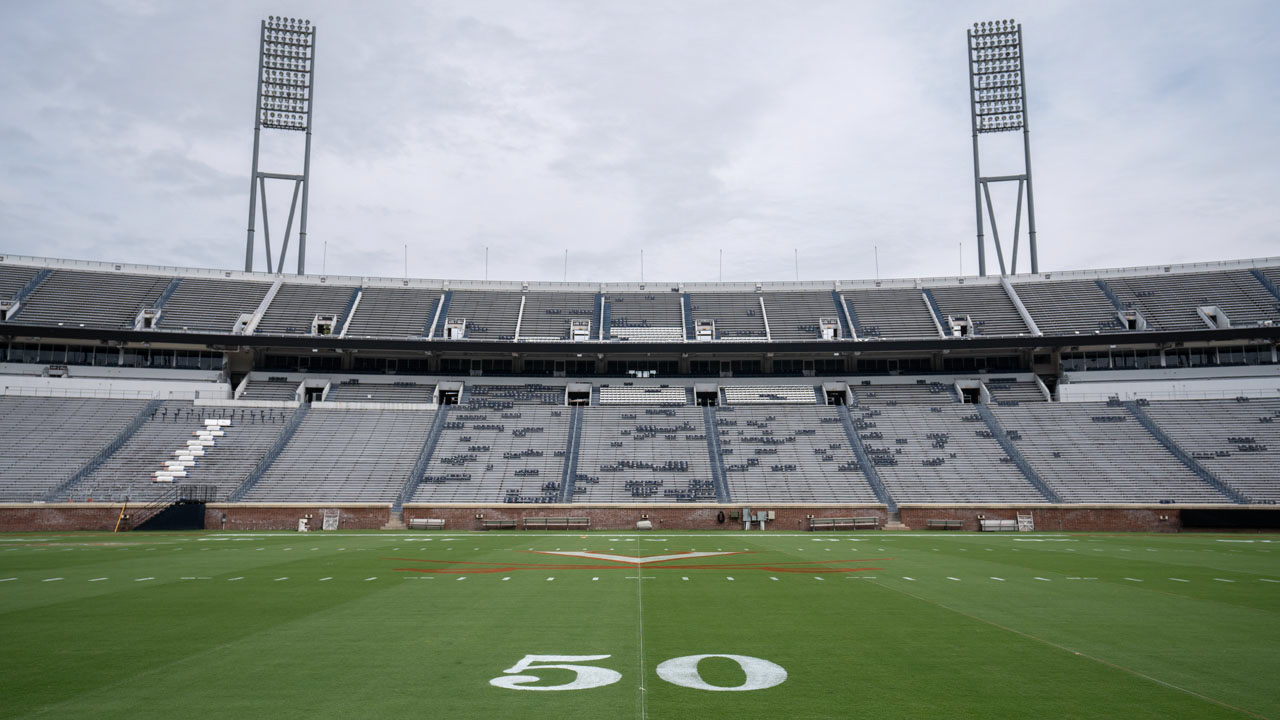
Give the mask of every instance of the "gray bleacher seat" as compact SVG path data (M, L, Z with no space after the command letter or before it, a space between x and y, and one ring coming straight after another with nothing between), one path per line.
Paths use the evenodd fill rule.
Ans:
M1101 403L1029 403L1016 406L994 406L992 411L1021 453L1038 474L1068 503L1154 503L1170 501L1184 503L1222 503L1228 500L1185 467L1124 408Z
M292 410L243 408L196 407L186 401L170 401L157 408L129 439L100 466L69 489L66 496L79 501L87 499L144 502L160 497L172 488L170 484L153 482L152 472L164 469L165 461L176 459L175 451L183 448L196 432L206 427L205 420L227 420L229 424L216 428L225 434L215 439L215 445L203 449L205 454L194 459L195 464L187 469L188 476L177 482L216 485L216 500L222 500L241 483L256 464L260 461L287 423Z
M12 265L0 265L0 300L9 299L22 290L39 272L40 268Z
M680 294L671 292L629 292L607 294L605 300L610 309L610 335L614 340L643 342L650 341L682 341L685 337Z
M694 321L703 320L714 320L717 338L727 340L766 337L765 322L760 300L761 296L757 293L715 292L690 293L690 307Z
M830 291L779 291L763 293L771 337L774 341L803 340L816 340L822 337L819 322L821 318L839 318L839 313Z
M56 325L110 329L133 328L140 310L153 306L172 281L170 277L116 273L55 270L29 297L13 322L19 324Z
M571 409L543 404L518 404L508 408L493 408L482 405L456 407L451 411L426 472L413 497L414 502L525 503L559 501Z
M8 396L0 397L0 462L0 501L27 502L40 499L92 458L133 421L147 401Z
M1152 402L1145 410L1163 431L1184 451L1221 480L1256 502L1280 502L1280 424L1280 399L1237 399Z
M580 292L530 292L525 294L524 307L520 322L519 335L521 339L562 340L570 340L570 325L572 320L587 320L591 322L591 332L594 337L598 330L595 317L597 311L595 294Z
M1034 381L992 377L983 381L995 403L1023 402L1045 402L1046 398L1040 388Z
M716 498L702 410L694 407L652 408L589 407L583 409L583 423L575 491L576 502L639 502L712 501Z
M1113 331L1122 327L1116 315L1116 309L1094 280L1069 280L1071 281L1027 282L1014 284L1015 291L1044 335L1091 334L1102 331Z
M857 430L890 495L899 503L1043 502L1043 497L1005 453L972 408L951 402L951 396L939 393L933 405L918 403L872 406L863 404L852 410Z
M718 428L730 494L738 502L750 503L763 502L875 503L877 499L848 443L841 420L832 406L805 406L717 408Z
M255 312L271 287L270 283L262 282L192 278L183 278L177 289L165 304L156 328L171 331L178 330L223 333L232 332L241 314Z
M1002 286L997 284L935 287L929 289L935 300L944 319L949 316L957 318L968 316L973 323L977 335L1022 335L1031 333Z
M1199 306L1218 306L1227 315L1233 326L1249 325L1268 320L1280 322L1279 302L1246 270L1233 271L1159 275L1132 277L1109 277L1105 280L1125 307L1138 310L1153 330L1206 329L1207 325L1197 312Z
M515 336L516 325L522 296L520 292L496 291L457 290L453 292L447 312L447 319L467 319L466 338L476 340L512 340ZM445 318L441 318L436 334L442 336Z
M340 317L346 309L355 288L351 286L339 286L285 283L280 287L255 330L255 334L310 334L316 314L328 314Z
M360 302L354 313L344 334L345 337L424 337L434 319L436 308L444 291L413 288L399 288L365 287Z
M950 384L934 383L872 384L854 386L853 390L858 403L868 407L891 406L916 406L929 407L956 402Z
M298 381L294 381L283 378L268 378L264 379L252 378L246 384L243 391L236 399L243 400L297 401L297 390L300 384Z
M376 502L394 502L409 477L432 424L434 411L344 410L316 408L309 412L286 447L260 480L245 496L244 501L307 502L315 501Z
M332 384L325 400L334 402L412 404L429 404L433 402L435 386L431 384L420 384L412 382L377 382L349 380Z
M861 329L858 334L861 339L874 338L939 338L938 329L920 290L913 288L894 288L890 289L861 289L844 291L842 296Z

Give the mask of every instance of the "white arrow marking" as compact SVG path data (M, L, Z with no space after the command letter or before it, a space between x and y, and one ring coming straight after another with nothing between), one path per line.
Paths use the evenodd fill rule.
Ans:
M733 552L693 552L639 557L601 553L577 551L541 551L542 554L579 557L627 564L640 565L682 559L689 559L736 554Z

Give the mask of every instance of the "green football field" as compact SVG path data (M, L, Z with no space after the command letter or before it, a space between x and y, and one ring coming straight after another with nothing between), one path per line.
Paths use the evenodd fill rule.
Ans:
M1280 717L1280 536L901 533L374 533L201 533L0 535L0 717L120 717L743 718L1100 717L1123 718Z

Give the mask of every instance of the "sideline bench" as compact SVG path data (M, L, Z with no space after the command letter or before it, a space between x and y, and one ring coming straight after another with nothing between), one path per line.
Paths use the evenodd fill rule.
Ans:
M927 529L936 529L947 530L954 529L958 530L963 529L963 521L955 519L927 519Z
M980 529L985 532L998 531L1017 531L1018 527L1017 520L1011 519L980 519Z
M821 529L829 529L833 530L840 529L879 529L879 517L842 517L820 518L810 518L810 529L814 531Z
M414 518L409 520L408 525L408 529L421 530L444 529L446 520L438 518Z
M496 519L494 520L482 520L481 522L483 530L498 529L516 529L516 521L511 519L501 520Z
M573 528L586 529L590 527L590 517L534 517L523 519L524 529L569 529Z

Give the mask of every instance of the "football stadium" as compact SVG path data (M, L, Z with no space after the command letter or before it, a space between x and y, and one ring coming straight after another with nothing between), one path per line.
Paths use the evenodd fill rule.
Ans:
M1157 264L1063 271L1039 268L1020 24L1002 19L967 28L979 272L952 276L798 280L690 282L446 279L325 274L306 271L313 75L319 35L308 19L268 16L258 29L257 110L244 268L201 268L12 253L0 257L0 717L482 717L645 718L796 717L1280 718L1280 507L1280 256ZM297 174L259 167L259 139L277 132L306 137ZM979 141L1003 132L1019 139L1020 172L984 176ZM1017 220L1001 244L991 186L1017 187ZM267 225L267 180L285 183L288 224Z

